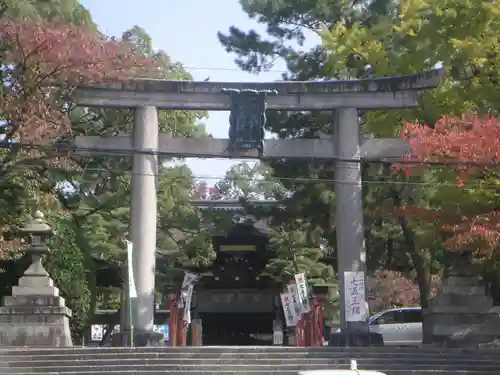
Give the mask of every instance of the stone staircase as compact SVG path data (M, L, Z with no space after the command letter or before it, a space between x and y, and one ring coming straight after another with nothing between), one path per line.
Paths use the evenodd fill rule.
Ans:
M500 374L500 354L498 350L480 349L397 348L380 347L364 348L327 348L263 347L187 347L183 348L86 348L60 349L0 349L0 374L19 375L35 374L52 375L132 375L193 375L197 374L246 375L262 375L266 374L293 375L301 370L324 369L349 369L351 360L356 359L359 370L377 370L390 375L487 375Z

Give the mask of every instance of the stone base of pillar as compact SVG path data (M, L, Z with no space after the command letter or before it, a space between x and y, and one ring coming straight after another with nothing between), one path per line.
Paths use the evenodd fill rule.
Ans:
M424 324L429 326L425 328L430 334L431 343L435 346L448 347L476 347L483 343L492 342L500 336L500 308L494 307L492 299L485 294L485 288L478 280L471 276L452 276L444 279L441 292L430 301L430 306L424 313Z
M284 345L287 346L297 346L296 331L295 327L287 327L286 329L285 327L284 338Z
M200 319L193 319L191 323L191 346L202 346L202 320Z
M0 346L41 347L73 347L69 321L72 314L70 309L66 307L64 299L60 297L58 288L54 286L52 280L39 263L33 263L20 279L18 285L13 287L11 296L5 297L5 306L0 307Z
M164 340L164 334L152 331L140 331L134 330L133 335L133 343L134 347L157 347L165 345ZM124 331L112 335L112 347L131 347L131 331Z

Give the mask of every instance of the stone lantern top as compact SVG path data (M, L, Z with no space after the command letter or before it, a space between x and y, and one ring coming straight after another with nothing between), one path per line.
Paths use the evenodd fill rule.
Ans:
M22 227L17 229L18 235L23 236L30 236L30 241L29 245L25 250L26 253L33 256L40 256L48 253L50 251L46 245L46 239L52 235L53 231L51 227L45 222L43 213L37 210L33 219L29 221Z
M38 210L35 213L34 218L28 222L22 227L17 229L18 232L22 234L29 234L35 236L50 236L53 232L52 228L45 222L43 213Z

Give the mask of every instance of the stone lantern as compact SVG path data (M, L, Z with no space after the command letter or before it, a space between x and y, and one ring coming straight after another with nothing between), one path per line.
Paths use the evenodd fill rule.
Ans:
M58 288L54 286L53 281L43 266L42 261L43 255L50 253L45 241L53 234L52 228L44 221L43 213L37 211L34 218L23 227L16 230L21 237L29 237L29 244L25 251L27 255L31 257L31 264L19 280L17 285L12 287L12 296L5 297L5 305L0 308L0 346L45 347L72 347L72 342L69 321L72 312L65 305L64 299L60 297Z
M43 277L49 276L42 263L43 256L48 254L50 251L46 244L47 239L51 237L53 233L52 229L44 220L44 215L39 211L37 211L34 218L23 227L15 229L20 238L24 238L29 237L30 240L28 246L25 250L26 254L31 257L31 265L26 271L24 275L25 276L29 275Z

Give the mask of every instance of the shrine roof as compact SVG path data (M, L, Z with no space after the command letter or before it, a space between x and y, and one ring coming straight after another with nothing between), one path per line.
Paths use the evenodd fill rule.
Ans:
M243 211L249 207L264 207L268 208L277 207L284 207L282 203L278 201L272 200L247 200L243 199L227 200L192 200L190 203L194 206L201 209L212 209L226 211Z

